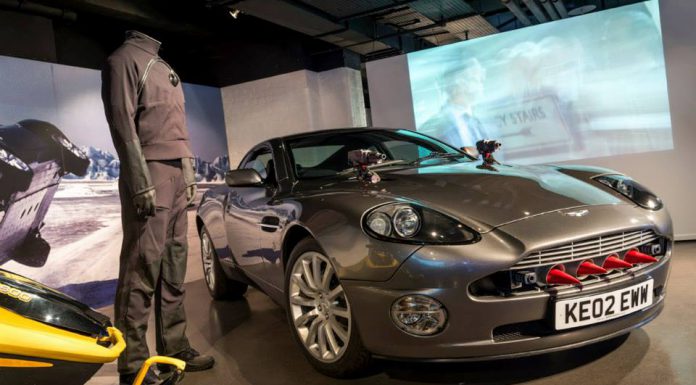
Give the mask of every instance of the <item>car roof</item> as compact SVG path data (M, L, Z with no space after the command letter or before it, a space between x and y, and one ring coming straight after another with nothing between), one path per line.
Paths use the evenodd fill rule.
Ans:
M350 128L341 128L327 129L316 131L312 131L300 133L279 137L274 138L267 141L280 140L289 140L309 137L327 134L338 134L355 133L375 131L393 131L400 130L397 128L375 127L354 127Z

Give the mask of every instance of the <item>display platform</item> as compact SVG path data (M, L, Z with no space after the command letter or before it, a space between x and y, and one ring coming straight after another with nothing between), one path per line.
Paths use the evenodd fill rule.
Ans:
M696 262L692 257L696 252L696 242L680 242L675 245L668 297L662 315L646 326L633 332L629 336L575 350L523 359L469 363L423 364L418 363L380 362L369 376L350 380L338 380L323 376L313 369L293 340L282 309L260 291L251 288L243 300L228 302L210 301L204 281L200 278L187 284L186 306L189 319L188 332L193 345L203 353L213 355L218 363L211 371L187 374L181 385L208 384L226 385L321 384L450 384L454 383L477 384L611 384L637 385L658 383L662 385L696 383L696 374L691 359L696 353L696 328L691 321L696 317L696 308L690 287ZM112 385L117 382L116 366L112 364L103 367L88 384L93 385ZM190 234L192 253L189 262L189 274L193 277L202 275L196 234ZM150 325L149 344L154 347L154 325ZM111 308L99 309L107 314L113 313Z

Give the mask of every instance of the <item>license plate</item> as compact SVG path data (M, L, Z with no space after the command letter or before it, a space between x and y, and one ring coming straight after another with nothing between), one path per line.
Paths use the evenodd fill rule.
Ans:
M640 310L650 306L653 302L653 279L641 283L607 293L558 301L555 305L555 330L560 330L578 327L597 323L617 318Z

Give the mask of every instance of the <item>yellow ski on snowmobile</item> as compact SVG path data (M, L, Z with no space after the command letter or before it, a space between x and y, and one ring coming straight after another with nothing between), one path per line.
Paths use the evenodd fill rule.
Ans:
M32 280L0 269L0 385L46 385L59 383L63 385L84 385L103 364L115 361L127 346L120 331L112 326L109 318L68 296ZM161 385L175 385L182 379L185 366L183 361L167 357L156 356L148 359L141 368L133 385L141 385L150 366L157 363L175 366L174 373Z

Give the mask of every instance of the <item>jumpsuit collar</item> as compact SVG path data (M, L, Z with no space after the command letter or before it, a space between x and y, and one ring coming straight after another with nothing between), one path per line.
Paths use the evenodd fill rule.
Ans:
M161 45L161 42L141 32L133 30L126 31L126 42L134 45L154 55L157 55Z

